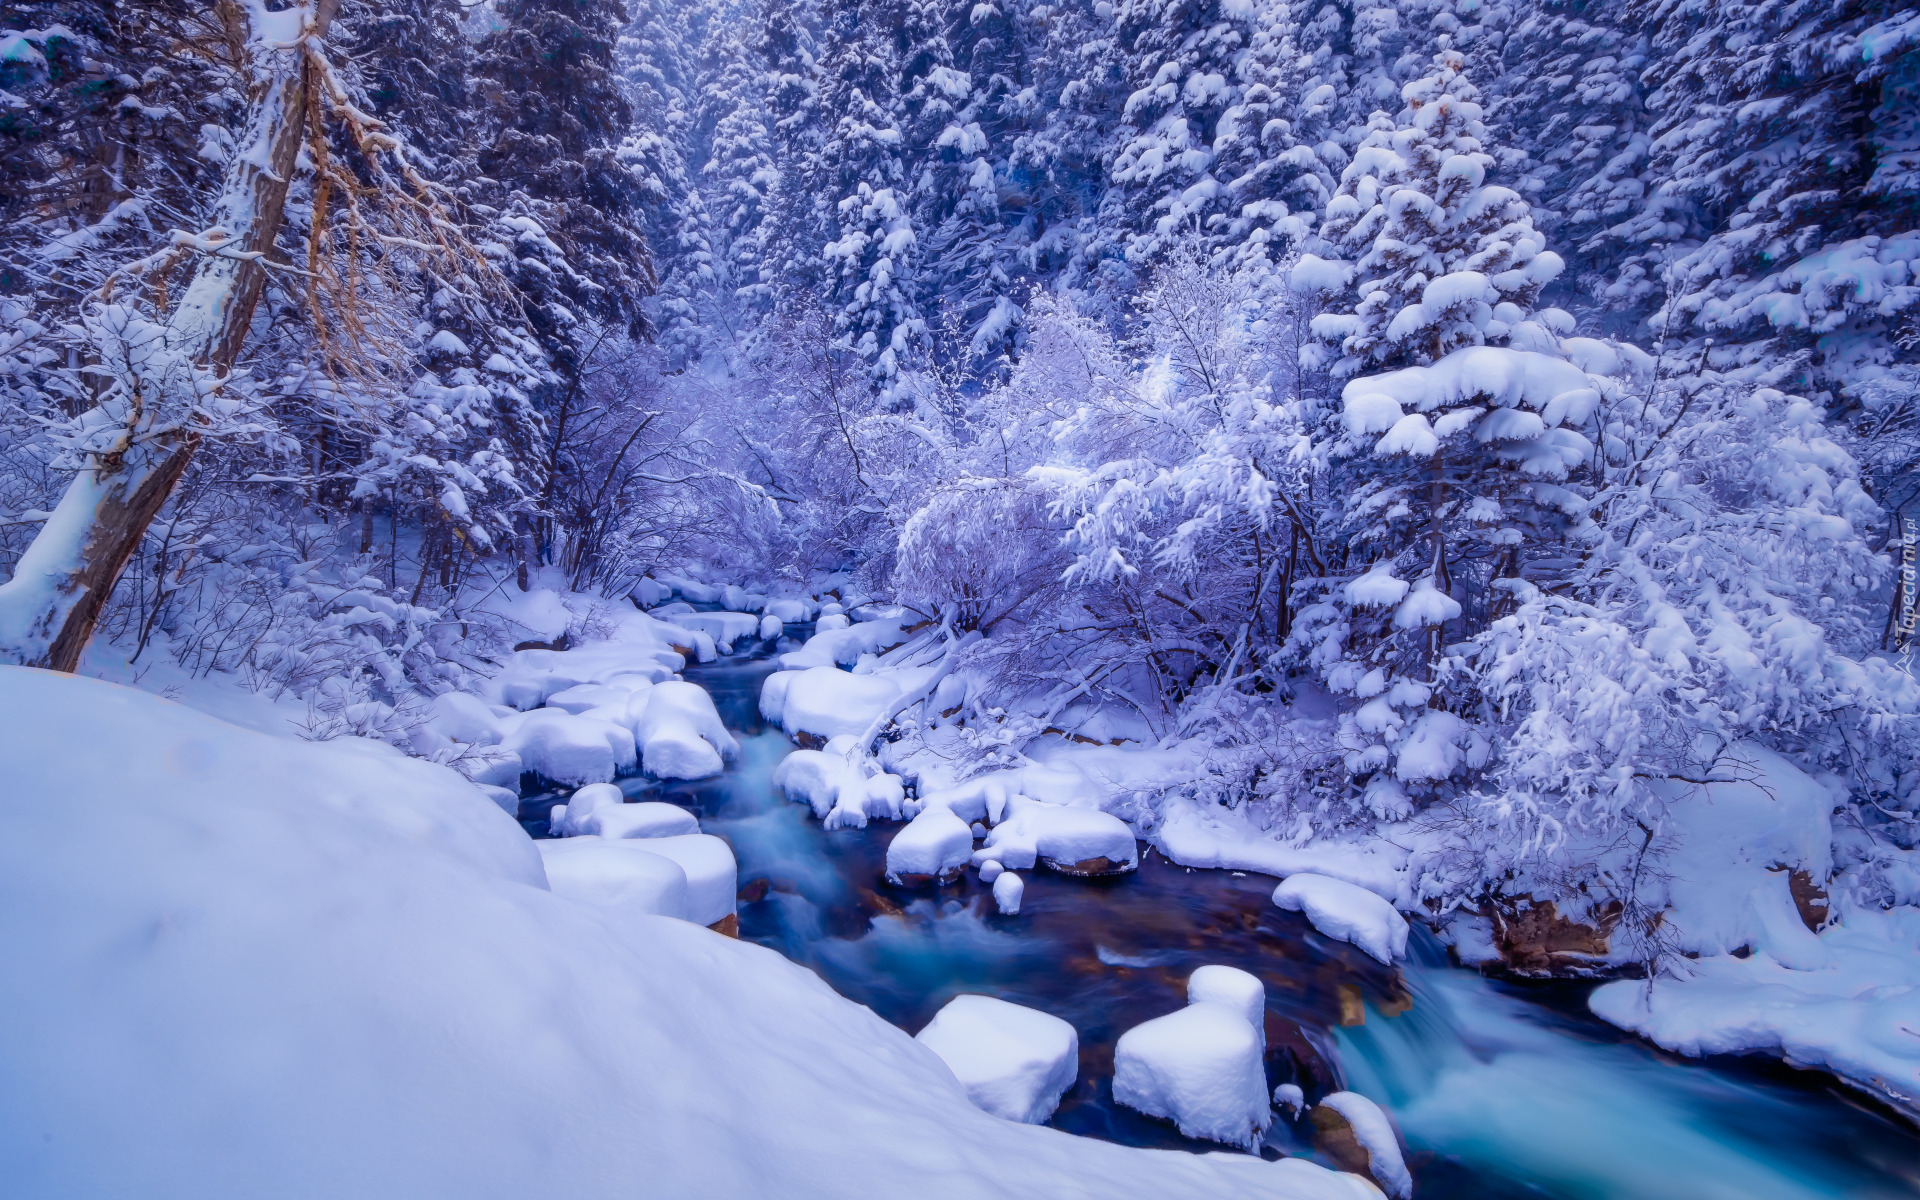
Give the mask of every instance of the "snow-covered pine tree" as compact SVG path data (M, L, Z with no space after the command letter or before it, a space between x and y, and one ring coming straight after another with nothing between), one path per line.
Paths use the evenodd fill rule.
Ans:
M1416 798L1453 789L1464 770L1484 765L1489 745L1475 727L1478 700L1448 667L1446 647L1473 634L1502 610L1494 580L1526 574L1532 557L1557 544L1581 499L1564 484L1592 452L1581 427L1614 385L1568 360L1559 336L1573 332L1571 319L1557 310L1532 311L1536 297L1563 265L1533 226L1526 201L1493 182L1478 98L1457 51L1442 51L1430 75L1405 85L1400 119L1377 114L1329 206L1320 237L1353 256L1343 263L1304 255L1291 273L1297 292L1326 297L1326 311L1311 323L1322 344L1308 350L1347 382L1340 414L1321 427L1336 464L1331 487L1347 506L1337 546L1346 557L1295 626L1292 650L1346 700L1340 726L1350 774L1376 818L1405 817Z

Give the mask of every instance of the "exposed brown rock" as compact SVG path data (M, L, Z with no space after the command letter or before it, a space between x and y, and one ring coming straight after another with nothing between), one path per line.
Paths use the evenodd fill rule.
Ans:
M1365 1021L1365 1010L1361 989L1355 984L1340 984L1337 989L1340 1011L1339 1022L1340 1026L1356 1026L1363 1025Z
M1529 896L1494 903L1491 914L1496 941L1508 968L1523 975L1576 975L1592 971L1609 950L1611 932L1621 916L1622 906L1613 900L1600 910L1598 924L1585 923L1560 916L1553 901L1533 901Z
M798 731L793 736L795 743L802 749L815 750L824 749L827 739L813 733L805 731Z
M943 871L936 876L931 874L905 872L889 876L889 880L897 886L909 889L948 885L958 881L964 872L964 867L954 867Z
M1829 912L1828 893L1824 887L1814 882L1809 872L1803 868L1795 868L1790 871L1788 878L1791 895L1801 918L1809 930L1818 932L1826 922Z
M708 928L725 936L737 939L739 935L739 919L737 913L728 916L708 926Z
M559 636L551 641L543 641L531 640L518 643L512 648L517 652L527 650L540 650L563 651L568 648L569 640L567 633L563 631Z
M1380 1187L1379 1181L1373 1179L1370 1155L1360 1143L1347 1119L1337 1111L1324 1105L1316 1105L1309 1111L1314 1130L1313 1142L1315 1149L1330 1159L1338 1169L1367 1178Z
M1137 865L1112 860L1104 856L1073 862L1064 862L1044 857L1039 858L1040 864L1056 872L1072 876L1086 877L1121 874L1134 870Z

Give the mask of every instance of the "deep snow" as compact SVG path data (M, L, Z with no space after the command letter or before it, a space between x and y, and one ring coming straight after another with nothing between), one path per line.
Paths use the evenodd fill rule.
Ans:
M172 702L94 680L0 667L0 716L11 805L0 846L0 1073L0 1173L13 1197L518 1197L536 1196L831 1197L870 1195L1368 1197L1368 1185L1303 1162L1134 1150L997 1119L977 1110L937 1056L777 955L671 918L605 914L547 891L539 854L511 818L455 773L358 740L313 744L241 730Z

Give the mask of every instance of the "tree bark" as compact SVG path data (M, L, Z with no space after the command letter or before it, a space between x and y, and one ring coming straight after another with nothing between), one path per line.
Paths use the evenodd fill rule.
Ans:
M264 166L252 155L236 155L226 177L215 223L230 235L219 247L237 247L238 254L205 254L167 321L169 341L221 377L229 375L245 347L267 274L255 257L272 252L305 130L317 70L307 40L323 38L340 0L319 0L303 10L303 35L288 42L270 41L267 31L249 28L247 12L232 0L219 0L218 15L245 48L252 83L245 139L269 150ZM186 472L203 437L189 428L145 442L128 441L115 453L90 456L8 582L0 594L0 632L14 656L28 665L75 671L106 602L151 523Z

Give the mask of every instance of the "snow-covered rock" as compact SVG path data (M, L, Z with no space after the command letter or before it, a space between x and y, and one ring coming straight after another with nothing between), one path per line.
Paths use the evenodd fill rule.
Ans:
M1357 1093L1343 1090L1324 1097L1316 1108L1316 1124L1323 1122L1317 1111L1323 1109L1339 1117L1368 1161L1368 1172L1391 1200L1411 1200L1413 1185L1394 1128L1383 1110L1373 1101Z
M674 615L668 619L673 626L705 635L718 646L730 646L741 639L756 636L760 626L760 617L755 613L723 612L692 612Z
M576 836L588 832L584 827L586 821L601 809L624 805L625 796L613 783L603 782L587 784L576 789L565 804L555 805L551 811L549 819L550 830L558 837Z
M992 828L983 847L973 855L976 861L996 860L1013 869L1031 868L1038 862L1056 870L1077 874L1105 874L1132 870L1138 866L1138 847L1131 829L1121 819L1096 809L1050 804L1023 796L1009 797L1002 820Z
M782 597L767 601L763 610L765 615L789 624L798 624L811 620L818 608L812 602L802 598Z
M1238 968L1222 965L1205 965L1196 969L1189 978L1188 991L1189 1004L1218 1003L1239 1013L1255 1031L1264 1047L1266 996L1264 985L1252 974Z
M997 873L992 881L992 893L998 910L1005 915L1016 915L1020 912L1024 894L1024 882L1018 874L1004 870Z
M699 825L696 816L679 806L657 801L645 801L636 803L622 803L598 808L585 818L577 822L578 833L610 839L651 839L699 833Z
M941 1057L964 1087L970 1100L983 1110L1007 1120L1042 1125L1056 1109L1061 1096L1072 1086L1078 1074L1078 1039L1072 1024L1050 1014L987 996L961 994L944 1006L916 1038Z
M1183 1134L1253 1150L1273 1118L1263 1067L1261 1038L1238 1010L1223 1004L1203 1001L1129 1029L1115 1044L1114 1099L1149 1115L1174 1121Z
M906 882L911 877L951 879L972 860L973 840L969 824L944 806L928 806L894 836L887 848L887 875L895 883Z
M647 694L645 707L634 725L643 770L656 778L689 779L707 778L722 772L725 760L738 752L738 741L726 730L707 692L694 684L674 679L657 685Z
M761 712L769 720L778 722L789 734L810 734L827 741L839 735L861 735L901 694L900 682L891 674L855 675L832 666L820 666L796 672L781 671L769 676L762 689Z
M648 838L643 842L618 842L613 844L636 849L672 860L684 871L687 882L687 919L703 925L713 925L735 915L738 886L737 862L730 846L722 839L712 835L695 833L672 836Z
M398 1200L548 1196L603 1200L634 1194L737 1200L939 1193L962 1200L1044 1196L1233 1195L1239 1200L1365 1200L1366 1184L1305 1162L1154 1153L999 1120L978 1110L934 1053L777 954L665 918L620 920L548 892L540 854L518 825L454 772L354 737L317 743L250 732L156 697L82 677L0 666L0 762L8 782L0 850L0 1046L0 1156L11 1197L129 1196L245 1200L268 1194ZM76 836L70 795L86 795L84 836Z
M784 633L784 623L779 617L768 613L761 618L758 630L758 636L763 640L778 638Z
M1284 909L1303 912L1318 931L1330 937L1349 942L1385 964L1406 954L1408 927L1406 919L1385 900L1372 891L1344 881L1310 873L1299 873L1288 876L1273 893L1274 903Z
M641 843L589 837L537 840L551 889L557 894L618 912L692 919L688 878L683 868L673 859L649 852Z
M635 764L634 733L623 725L593 717L572 714L561 709L537 709L515 718L501 745L519 756L526 769L558 784L580 784L609 781Z
M772 780L790 800L807 803L829 828L863 827L871 817L899 820L903 818L904 782L899 775L878 771L870 758L850 756L845 750L852 739L842 736L820 751L797 749L776 766Z

